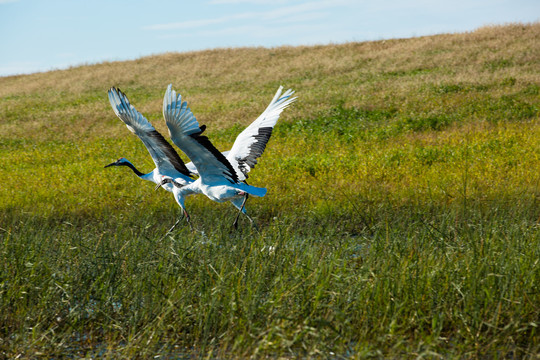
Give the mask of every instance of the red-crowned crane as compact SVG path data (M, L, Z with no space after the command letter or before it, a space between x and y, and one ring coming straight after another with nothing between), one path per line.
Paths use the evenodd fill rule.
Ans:
M193 173L191 170L195 170L194 166L191 164L192 169L190 170L184 163L175 150L141 113L136 110L130 103L126 95L119 89L113 87L108 90L109 101L117 117L124 122L129 130L139 137L146 147L152 158L156 166L154 170L146 174L140 171L129 161L123 157L104 167L117 166L128 166L140 179L152 181L158 185L161 181L163 176L168 176L185 185L194 181L191 177ZM173 185L163 186L167 191L172 191Z
M193 182L185 184L168 175L162 177L161 185L170 184L174 185L173 193L177 202L187 216L184 203L185 197L192 194L201 193L214 201L221 202L230 201L240 210L233 224L236 229L240 213L244 213L253 224L253 220L246 214L245 203L249 195L261 197L267 193L267 189L251 186L245 183L249 171L257 164L257 159L261 156L272 133L274 127L282 111L297 98L291 97L294 92L290 89L282 94L283 87L279 88L274 97L266 109L257 119L238 135L230 151L225 155L219 152L206 136L202 135L206 127L199 124L189 108L186 102L182 102L181 95L172 90L172 85L168 85L163 104L163 114L173 143L181 149L192 161L196 168L199 178Z

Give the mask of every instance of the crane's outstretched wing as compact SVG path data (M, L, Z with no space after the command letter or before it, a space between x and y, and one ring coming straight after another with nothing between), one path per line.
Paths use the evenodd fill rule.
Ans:
M159 172L164 175L168 175L174 178L178 177L178 173L190 177L190 172L175 150L151 124L147 119L132 106L124 93L119 89L113 87L108 90L109 101L115 113L126 125L128 129L139 137L146 147L150 154Z
M207 137L202 135L206 126L200 126L196 119L188 107L186 102L182 102L181 95L177 95L170 83L165 94L163 104L163 114L172 140L192 161L201 177L204 181L209 183L216 182L221 182L225 179L232 183L238 183L238 178L236 172L231 165L225 156L216 149Z
M293 97L294 91L290 89L281 94L284 87L280 86L271 102L261 115L243 131L237 137L227 157L227 158L235 170L240 181L247 179L248 173L257 163L257 158L261 156L265 149L266 145L270 138L274 127L282 111L289 105L297 99Z
M194 162L188 162L190 163L186 163L186 166L191 173L195 175L199 175L197 169L193 163ZM226 158L229 153L231 151L223 151L222 153Z

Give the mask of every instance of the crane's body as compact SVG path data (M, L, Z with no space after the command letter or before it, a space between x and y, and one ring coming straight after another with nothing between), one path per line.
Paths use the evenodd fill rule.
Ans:
M245 205L248 195L263 197L268 189L251 186L245 183L249 171L257 164L257 158L261 156L271 135L274 126L284 108L294 101L292 90L288 90L281 96L282 87L279 88L270 104L263 113L238 136L230 151L225 155L219 152L203 133L206 127L199 124L186 103L169 85L165 94L163 104L163 114L172 142L187 155L195 166L200 177L191 184L180 185L180 190L175 192L175 196L179 204L185 211L184 202L185 197L194 193L202 193L212 200L218 202L231 201L244 215L253 223L252 219L246 214ZM237 227L238 215L233 224ZM170 183L165 177L163 183ZM171 182L176 186L177 182Z

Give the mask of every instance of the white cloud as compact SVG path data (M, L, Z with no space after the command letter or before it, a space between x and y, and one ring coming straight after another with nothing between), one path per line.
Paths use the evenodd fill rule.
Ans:
M238 26L233 26L216 30L201 31L198 35L214 38L220 36L232 37L238 35L243 35L247 34L254 39L279 37L283 36L285 37L291 34L306 33L318 33L325 28L319 25L291 25L278 28L255 25L246 25L244 26L240 25Z
M314 11L337 7L351 3L351 1L343 0L323 0L325 1L309 2L296 5L279 8L275 10L259 13L266 19L272 19L295 14L303 14Z
M221 23L233 20L235 17L221 17L223 18L206 19L196 20L192 20L181 22L158 24L146 26L143 27L144 30L163 30L184 29L202 27L209 25Z
M351 0L322 0L322 1L302 3L295 5L281 7L273 10L265 11L238 13L221 17L170 23L149 25L142 28L145 30L161 30L188 29L202 27L209 25L225 23L241 20L267 21L271 20L292 21L307 21L316 18L321 18L322 14L320 10L341 6L355 2ZM240 0L222 0L225 1L242 1ZM309 14L318 11L318 14Z
M181 32L169 33L158 36L161 39L178 39L189 38L194 36L201 40L200 44L206 44L202 47L212 48L216 46L223 47L248 46L256 46L261 44L261 40L264 39L265 46L298 45L306 45L325 44L333 42L337 39L345 39L343 41L354 41L353 35L338 29L329 28L327 25L319 23L315 24L307 24L288 24L284 26L275 27L262 24L238 25L227 26L217 29L200 29L193 32Z
M296 14L280 18L277 18L272 21L272 24L289 23L297 24L299 23L310 22L322 19L328 16L328 14L321 12L310 12L312 13Z
M244 4L259 5L263 5L270 4L268 5L284 4L291 1L287 0L213 0L208 3L215 5L230 4Z

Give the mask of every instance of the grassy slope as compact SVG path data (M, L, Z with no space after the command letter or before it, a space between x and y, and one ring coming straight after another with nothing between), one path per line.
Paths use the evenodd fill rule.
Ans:
M243 355L286 354L354 354L359 356L439 353L444 355L531 354L538 352L540 234L538 230L540 165L540 72L540 24L482 28L472 33L316 47L227 49L149 57L130 62L113 62L32 75L0 78L0 233L2 261L0 276L0 348L8 355L70 351L105 351L108 345L121 354L196 351L231 351ZM265 153L250 179L253 185L267 185L270 193L263 199L250 201L249 208L262 227L260 235L247 230L230 235L228 226L234 214L229 205L216 206L203 198L190 198L187 204L197 227L206 231L206 237L180 229L173 238L158 241L179 212L169 193L152 191L152 186L121 170L101 168L122 155L149 171L153 166L145 148L112 113L105 94L109 86L119 86L163 134L167 134L160 113L163 91L169 82L182 94L219 149L229 148L238 132L262 111L279 85L295 88L300 100L285 112Z

